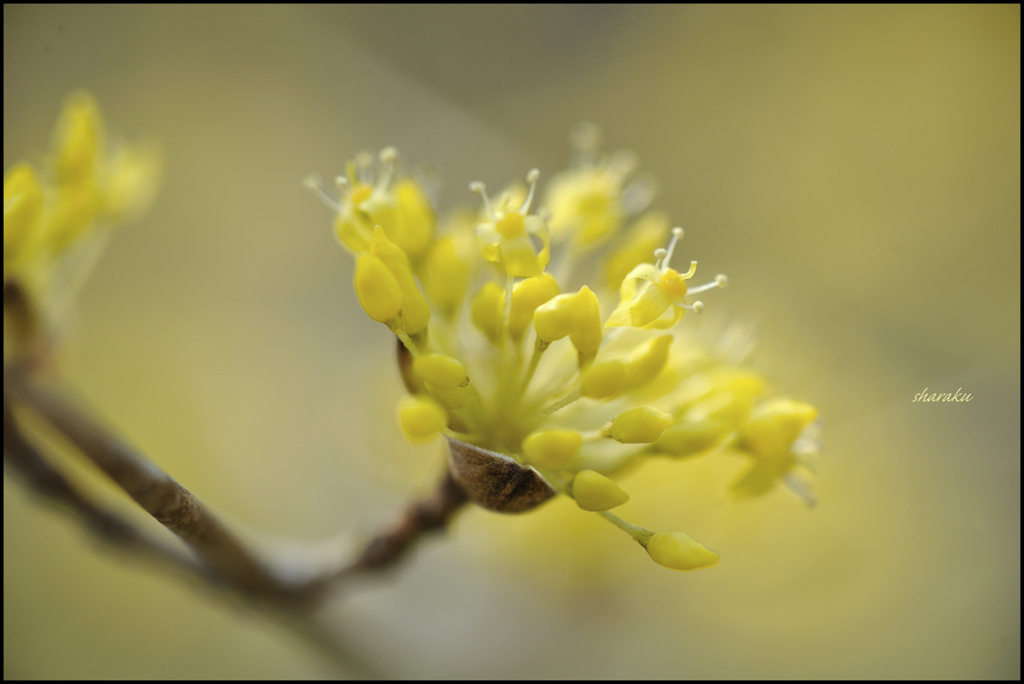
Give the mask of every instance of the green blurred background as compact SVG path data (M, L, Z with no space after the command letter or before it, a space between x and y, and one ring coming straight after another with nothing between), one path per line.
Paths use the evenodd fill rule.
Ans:
M394 143L408 160L438 165L446 207L467 200L470 179L497 186L537 165L546 175L566 166L568 127L583 119L603 126L607 149L632 148L659 182L658 204L687 229L686 255L733 280L703 316L758 324L756 362L780 389L819 404L826 428L818 508L809 512L783 491L739 506L723 501L727 474L717 460L655 464L625 482L634 499L623 515L650 527L684 529L722 554L718 569L680 575L655 566L626 537L596 517L556 504L522 518L467 511L447 539L428 542L395 578L361 584L326 611L327 622L387 675L405 677L809 677L1020 678L1020 258L1020 7L176 7L33 7L4 5L4 166L44 151L63 95L80 86L94 91L114 133L159 140L167 157L163 190L148 218L118 234L83 294L65 365L71 380L101 416L217 510L262 538L316 541L347 530L359 536L384 523L411 495L428 490L443 463L439 445L407 447L392 418L399 387L387 332L363 316L351 291L352 260L333 242L329 212L299 183L311 170L333 176L353 152ZM316 677L346 674L293 633L249 610L98 549L81 531L4 478L4 677ZM923 388L973 393L969 404L912 404Z

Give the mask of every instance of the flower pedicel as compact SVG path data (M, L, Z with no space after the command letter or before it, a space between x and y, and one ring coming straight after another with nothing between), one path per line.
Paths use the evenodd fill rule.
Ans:
M735 497L756 497L783 480L809 504L813 503L809 457L818 451L816 408L799 400L766 396L766 383L757 373L714 356L677 332L687 312L701 313L705 305L692 296L729 284L724 274L692 287L698 264L692 260L684 271L673 266L684 233L659 213L642 211L651 194L647 181L633 178L632 154L598 155L596 128L584 124L574 132L574 166L551 179L548 193L538 202L539 170L528 172L525 186L515 184L493 197L479 181L469 184L483 206L457 210L439 223L426 194L411 176L398 174L394 148L350 160L336 196L315 175L305 181L336 213L334 228L339 241L356 259L354 287L363 310L397 335L398 364L409 395L399 403L399 424L410 441L425 441L440 433L448 440L451 475L477 505L500 512L528 511L558 494L572 497L581 509L598 513L632 536L657 563L679 571L714 566L720 557L681 531L654 532L627 522L610 511L630 498L611 477L650 456L689 457L726 448L747 456L750 468L731 486Z

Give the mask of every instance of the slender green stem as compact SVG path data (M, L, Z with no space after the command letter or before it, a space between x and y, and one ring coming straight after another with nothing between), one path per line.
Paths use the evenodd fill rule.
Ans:
M646 548L647 543L653 534L651 530L631 524L614 514L608 511L601 511L599 514L621 529L629 534L639 543Z
M403 330L396 328L392 328L392 330L414 357L418 355L419 351L410 336Z
M520 396L525 395L531 381L536 371L542 355L551 344L543 341L538 338L536 341L526 374L521 385Z
M512 297L515 277L507 274L504 297L504 303L503 324L501 334L501 346L503 359L507 365L508 355L508 344L510 329L510 317Z
M546 414L552 414L574 402L580 398L579 390L576 390L565 397L546 408L542 412Z

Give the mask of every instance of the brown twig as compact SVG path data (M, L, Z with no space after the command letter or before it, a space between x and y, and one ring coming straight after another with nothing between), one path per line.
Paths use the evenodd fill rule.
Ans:
M432 495L409 506L400 519L394 526L373 538L353 565L346 569L346 573L373 571L382 569L394 564L403 557L415 541L428 532L443 529L455 512L469 501L465 492L455 481L450 472L446 472L436 491Z
M189 545L213 575L229 587L251 598L276 603L315 605L326 591L343 576L379 570L393 565L407 554L417 540L429 532L443 529L451 518L467 501L466 492L447 472L434 493L409 506L395 525L374 536L354 561L341 567L325 568L314 572L294 567L274 568L252 551L188 490L143 456L52 393L29 381L15 369L8 369L5 385L5 405L8 392L35 412L79 449L145 510ZM12 440L18 434L12 417ZM5 413L5 441L8 432Z
M410 505L395 525L374 536L352 561L315 566L306 558L292 556L280 565L272 565L248 547L191 493L161 469L52 392L33 383L18 366L5 369L4 406L4 459L38 490L54 501L66 504L99 535L119 546L186 571L209 585L235 593L300 632L360 677L375 677L380 675L346 644L326 632L314 617L330 589L337 588L346 577L384 570L406 557L417 541L429 532L441 530L468 500L465 492L447 472L433 494ZM35 413L82 452L155 519L180 537L196 556L159 541L119 517L102 509L73 487L26 437L11 402Z
M16 398L23 401L71 442L147 512L182 539L202 560L212 573L228 585L249 596L272 602L307 602L322 589L321 583L285 580L253 553L208 509L194 495L147 459L48 392L29 382L16 381L8 384Z
M156 560L208 581L212 579L211 573L196 558L156 539L140 530L134 525L111 512L103 509L78 490L57 470L46 461L35 447L23 436L11 408L5 396L3 408L4 414L4 460L37 492L51 501L69 506L94 534L111 544L144 557Z

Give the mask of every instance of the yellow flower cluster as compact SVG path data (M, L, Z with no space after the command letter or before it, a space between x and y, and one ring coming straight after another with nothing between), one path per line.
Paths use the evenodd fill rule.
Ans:
M492 198L479 181L468 187L482 199L479 209L459 208L440 221L413 175L398 173L395 150L359 155L349 163L336 196L315 176L306 181L336 212L334 232L356 259L354 290L365 312L399 337L398 362L409 396L399 404L399 424L411 441L426 441L440 433L449 441L452 473L477 504L498 511L523 511L558 493L572 497L582 510L597 512L631 535L659 565L687 571L716 564L719 556L679 531L650 532L609 512L630 498L610 477L650 456L689 457L719 450L740 453L750 460L749 470L732 486L735 496L756 496L784 480L810 504L812 500L807 457L821 448L814 433L817 410L799 400L766 397L766 383L758 374L703 350L678 325L687 311L701 312L704 307L693 295L728 285L725 275L691 288L696 260L682 273L671 266L684 231L645 207L649 195L642 179L632 179L634 163L630 154L599 155L596 129L584 126L575 133L575 163L553 178L537 209L538 169Z
M147 146L108 146L99 109L91 95L79 90L66 99L55 130L51 152L41 172L25 161L6 171L4 181L4 286L15 284L43 315L51 299L68 296L69 292L54 292L54 288L73 286L81 281L81 271L89 267L103 238L112 227L138 217L149 205L157 189L160 161L155 150Z

